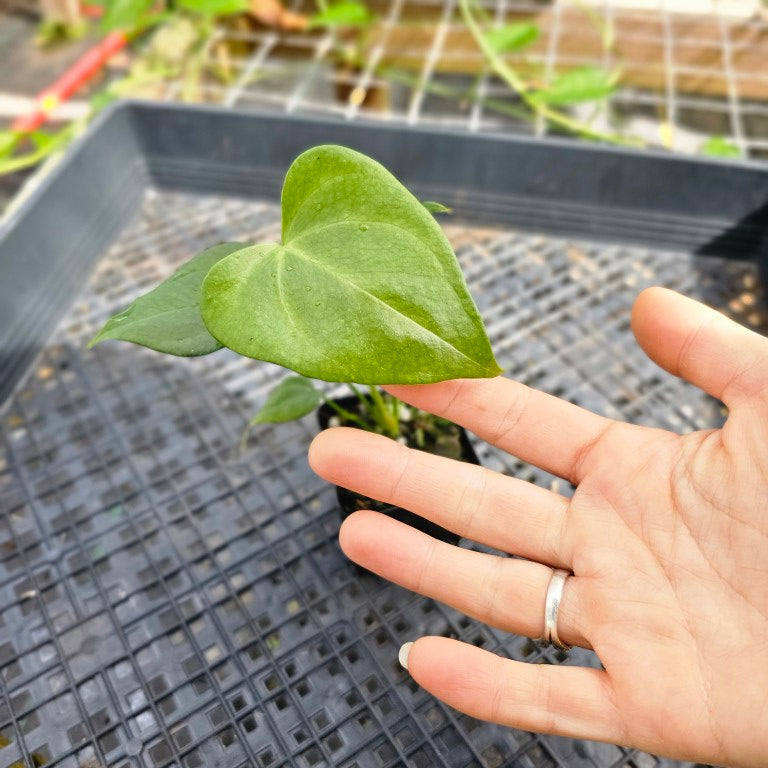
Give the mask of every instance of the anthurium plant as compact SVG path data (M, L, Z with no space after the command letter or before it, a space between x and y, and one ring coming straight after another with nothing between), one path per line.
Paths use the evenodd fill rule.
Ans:
M421 204L390 172L369 157L345 147L326 145L307 150L288 169L282 193L282 241L262 244L224 243L208 248L181 267L170 278L109 319L90 345L109 339L126 340L170 355L201 356L226 347L246 357L278 364L299 374L283 379L251 423L281 422L304 416L326 399L311 379L349 383L360 406L353 411L330 401L340 420L395 437L413 414L376 385L429 383L454 378L491 377L500 374L482 320L468 290L455 255L433 213L445 209L434 203ZM367 392L355 385L368 385Z

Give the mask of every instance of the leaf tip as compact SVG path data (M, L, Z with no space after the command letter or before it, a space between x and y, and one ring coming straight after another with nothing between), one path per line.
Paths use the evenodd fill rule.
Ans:
M86 349L91 349L97 344L104 340L104 339L108 337L104 334L105 328L102 328L99 332L88 341L86 345Z
M445 213L446 214L453 214L453 209L441 203L434 201L426 200L421 202L426 210L433 214Z

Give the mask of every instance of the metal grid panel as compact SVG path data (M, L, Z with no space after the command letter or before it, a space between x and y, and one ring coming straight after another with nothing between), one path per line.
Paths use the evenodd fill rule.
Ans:
M614 130L675 151L698 153L709 136L722 136L746 158L768 159L768 9L751 0L615 0L479 0L497 25L526 18L539 22L543 38L526 58L528 65L540 67L545 77L563 69L587 64L622 68L622 85L596 116L590 106L571 109L582 120L594 119L594 128ZM367 0L378 19L368 43L359 48L361 66L344 66L345 51L355 47L355 37L343 32L284 33L241 20L219 25L207 46L211 61L217 58L218 45L231 46L226 58L231 76L223 80L209 74L200 88L201 99L231 107L264 109L449 127L455 130L486 133L501 132L543 136L552 131L542 119L533 120L504 82L490 72L460 19L455 0ZM615 31L616 50L603 50L598 32L582 7L588 2ZM175 81L142 96L177 100L182 98L183 84ZM313 0L285 0L296 12L310 15L317 10ZM0 199L7 197L24 181L19 173L0 190ZM114 78L126 73L119 65L110 72ZM685 6L699 13L680 13ZM32 185L48 170L44 166Z
M282 372L222 351L211 357L180 361L117 343L87 351L84 344L109 314L170 273L201 242L271 239L279 235L279 209L275 204L149 191L138 219L111 248L0 417L0 768L39 765L135 768L154 766L341 766L345 768L511 766L518 768L644 768L671 764L615 747L515 732L460 716L422 691L396 663L399 644L427 633L449 635L528 662L596 664L595 656L576 649L568 660L562 653L501 632L360 572L343 557L335 540L339 519L333 491L309 471L305 452L315 429L312 419L260 429L243 454L238 447L244 424ZM753 265L677 253L453 225L446 228L488 327L497 358L514 377L607 415L684 431L718 425L724 418L719 404L677 379L664 375L633 345L627 311L639 288L660 283L705 299L759 331L768 327ZM485 465L566 492L560 481L481 443L477 449Z
M698 152L709 136L722 136L746 158L767 159L768 151L768 8L753 0L513 0L479 0L497 25L526 18L538 21L544 36L526 60L548 75L557 70L587 64L623 68L622 85L595 120L595 128L612 128L673 151ZM541 136L551 129L540 119L532 120L506 85L489 72L460 19L455 0L367 0L378 19L371 43L361 48L362 67L343 66L344 50L354 43L346 32L283 33L242 20L219 25L207 47L213 60L220 43L233 46L225 57L232 76L222 80L210 75L200 88L202 99L227 106L277 110L442 126L473 132L505 132ZM602 50L596 28L583 9L588 4L614 29L617 41L616 50ZM141 96L181 100L183 84L174 81ZM0 184L0 201L10 197L23 182L26 174L16 174ZM317 10L313 0L283 0L297 12L310 15ZM33 74L23 56L16 75L24 79ZM579 118L592 118L592 107L573 110ZM111 68L111 77L121 77L126 71L119 64ZM10 36L0 48L18 54ZM32 30L27 28L25 45L32 45ZM44 165L30 186L48 171ZM99 87L93 83L85 95Z
M362 66L343 65L344 50L355 45L355 37L336 32L286 33L250 28L219 27L211 52L222 41L239 44L245 51L228 62L235 73L232 83L209 81L204 88L205 98L232 106L268 108L425 124L439 124L462 130L486 132L507 131L545 136L549 129L542 120L530 121L509 88L489 71L461 21L455 0L374 0L370 4L379 20L361 48ZM538 21L543 37L526 59L527 65L543 67L544 74L580 65L621 66L623 84L594 121L597 128L618 128L653 144L696 153L708 136L722 135L737 146L745 157L768 158L768 70L764 64L768 49L768 19L759 12L750 17L732 16L722 3L707 17L672 12L670 4L659 3L655 9L619 8L608 0L597 3L596 9L615 32L615 50L603 50L594 24L574 0L555 0L552 4L521 0L484 0L484 8L497 24L528 18ZM315 8L305 0L299 1L293 9L310 15ZM573 109L580 118L590 118L592 106Z

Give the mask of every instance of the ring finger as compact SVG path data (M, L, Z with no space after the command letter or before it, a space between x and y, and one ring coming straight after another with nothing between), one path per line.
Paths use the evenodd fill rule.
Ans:
M363 511L355 513L346 520L340 531L340 544L345 553L354 561L383 577L407 588L445 603L468 615L509 632L535 638L542 636L544 625L544 600L553 569L538 562L495 556L464 549L441 542L376 512ZM558 630L560 638L564 643L590 648L579 609L581 582L576 576L566 581L558 616Z

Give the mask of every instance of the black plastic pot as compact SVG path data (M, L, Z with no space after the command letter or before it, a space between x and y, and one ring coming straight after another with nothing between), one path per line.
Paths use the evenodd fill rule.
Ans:
M342 521L356 511L363 509L371 509L378 511L442 541L456 544L460 537L454 533L408 510L370 498L336 485L337 496L341 510ZM479 466L480 462L465 430L458 426L462 460ZM322 430L328 428L331 419L336 413L328 404L323 404L317 411L319 424ZM346 410L356 412L358 405L358 401L355 395L335 400L337 404Z

